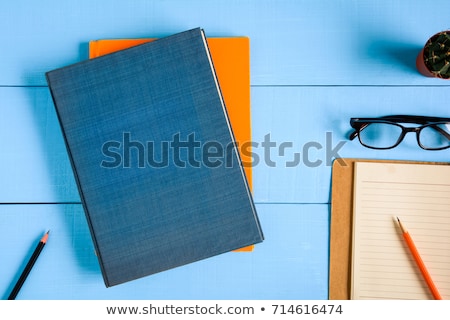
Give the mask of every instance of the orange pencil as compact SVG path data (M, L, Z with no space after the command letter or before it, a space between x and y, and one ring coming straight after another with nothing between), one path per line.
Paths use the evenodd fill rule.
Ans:
M397 218L398 223L402 231L403 236L422 274L435 300L442 300L442 298L429 273L416 247L409 233L402 223L398 217Z

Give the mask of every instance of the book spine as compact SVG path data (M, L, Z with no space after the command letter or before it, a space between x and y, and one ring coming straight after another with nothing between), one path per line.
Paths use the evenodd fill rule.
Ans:
M220 87L218 79L214 66L205 34L203 29L200 29L206 52L211 68L213 76L221 103L222 107L229 131L230 135L233 145L233 149L237 159L242 176L252 209L253 215L258 227L258 230L262 239L264 239L264 237L258 216L256 210L254 203L253 198L249 184L243 167L242 162L236 141L235 136L233 132L229 117L223 97Z

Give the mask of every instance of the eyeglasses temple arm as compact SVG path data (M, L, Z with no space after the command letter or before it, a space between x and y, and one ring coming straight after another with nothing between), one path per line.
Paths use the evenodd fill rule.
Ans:
M354 131L350 133L349 138L351 140L355 139L357 136L359 132L358 130L354 130Z
M351 125L354 126L354 131L349 135L349 139L352 140L356 138L359 134L359 132L369 125L369 123L362 123L356 126L356 129L355 127L355 123L351 122Z
M438 126L436 125L430 125L430 127L431 127L437 131L449 140L450 140L450 135L449 133Z
M379 118L382 119L391 121L400 122L412 123L425 124L435 122L441 122L450 121L450 118L435 117L425 116L403 115L392 115L388 116L384 116Z

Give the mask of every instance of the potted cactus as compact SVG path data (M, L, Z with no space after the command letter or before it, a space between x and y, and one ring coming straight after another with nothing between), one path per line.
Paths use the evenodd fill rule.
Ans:
M443 79L450 79L450 31L443 31L434 35L428 40L419 54L416 61L416 65L419 72L424 75L430 77L435 77Z

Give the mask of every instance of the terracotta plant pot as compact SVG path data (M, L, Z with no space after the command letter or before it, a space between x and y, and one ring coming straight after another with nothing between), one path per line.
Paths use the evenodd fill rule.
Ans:
M432 36L426 43L418 55L416 61L416 67L421 74L428 77L435 77L448 80L450 77L450 31L443 31Z

